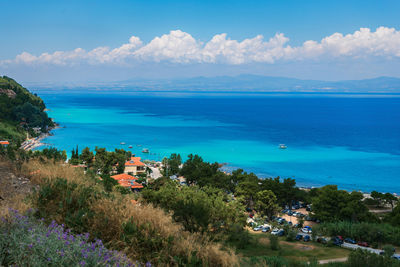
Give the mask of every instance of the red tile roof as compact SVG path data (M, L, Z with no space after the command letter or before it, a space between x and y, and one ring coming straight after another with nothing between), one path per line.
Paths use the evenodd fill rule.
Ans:
M9 145L9 141L0 141L0 144L3 145Z
M116 180L135 180L139 179L135 177L124 173L120 174L111 176L111 178L115 179Z
M131 159L125 163L125 166L145 166L145 164L139 160L141 160L141 158L139 157L131 157Z
M118 182L121 186L126 187L130 187L136 189L134 188L140 189L138 188L143 188L143 185L142 185L138 183L133 180L127 181L129 180L118 180Z

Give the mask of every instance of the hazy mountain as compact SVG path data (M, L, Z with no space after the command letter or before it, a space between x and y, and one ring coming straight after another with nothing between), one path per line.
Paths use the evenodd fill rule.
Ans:
M360 93L400 93L400 78L386 77L380 77L371 79L357 80L332 81L310 80L306 80L282 77L275 77L251 75L240 75L238 76L198 77L179 79L159 79L155 80L145 79L135 79L123 81L102 83L100 82L91 83L57 84L42 84L28 83L31 87L39 89L75 89L98 90L147 91L231 91L262 92L337 92Z

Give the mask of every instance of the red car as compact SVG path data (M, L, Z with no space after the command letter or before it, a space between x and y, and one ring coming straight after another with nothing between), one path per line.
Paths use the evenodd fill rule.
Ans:
M356 244L363 247L368 247L369 246L367 242L364 242L360 241Z

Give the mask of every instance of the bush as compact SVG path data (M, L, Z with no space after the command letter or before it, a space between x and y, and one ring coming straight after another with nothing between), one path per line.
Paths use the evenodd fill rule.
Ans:
M361 249L357 249L357 250L352 252L349 256L347 264L352 267L400 267L400 262L392 258L388 257L384 257Z
M129 258L143 262L152 262L162 266L204 265L209 266L236 266L238 261L237 257L230 249L222 250L220 244L211 242L207 237L199 234L192 234L183 230L182 225L173 222L171 215L167 214L162 210L146 204L136 205L132 204L133 194L124 195L120 193L113 187L111 192L106 192L100 180L83 174L81 170L53 163L37 164L31 162L23 166L26 173L34 173L30 180L40 185L40 189L33 198L33 204L37 209L37 215L42 216L48 221L55 220L58 224L62 223L78 233L90 232L93 238L102 239L108 247L117 250L124 251ZM40 172L33 172L39 168Z
M335 236L339 235L357 240L365 241L378 247L379 244L389 243L395 245L400 245L400 227L396 227L389 224L381 223L365 223L338 222L336 223L322 223L313 227L313 234L331 236Z
M270 248L273 250L279 250L280 248L278 236L274 235L270 235L269 237L270 243Z
M286 238L287 241L294 241L296 237L297 233L297 232L293 230L289 230L287 235Z
M104 247L101 240L95 240L95 242L89 242L89 234L76 235L72 234L70 229L65 230L63 225L59 225L54 221L47 227L42 220L37 220L33 218L31 214L24 216L13 210L7 218L2 218L2 222L0 225L0 266L9 266L13 265L18 266L82 266L133 266L133 264L123 255L116 251L110 251Z

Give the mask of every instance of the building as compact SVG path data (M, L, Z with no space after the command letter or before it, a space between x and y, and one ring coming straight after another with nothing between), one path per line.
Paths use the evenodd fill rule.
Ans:
M7 141L3 140L5 141L0 141L0 145L4 147L6 147L10 144L9 141Z
M133 176L123 173L124 174L120 174L111 176L111 178L115 179L119 184L120 185L126 188L129 188L134 191L137 191L143 188L143 185L137 182L137 178Z
M132 156L130 160L125 163L125 168L124 173L130 175L134 175L145 174L146 170L146 167L144 163L142 162L140 157L138 157Z
M32 128L33 130L36 134L40 134L42 132L42 128L40 127L34 127Z

